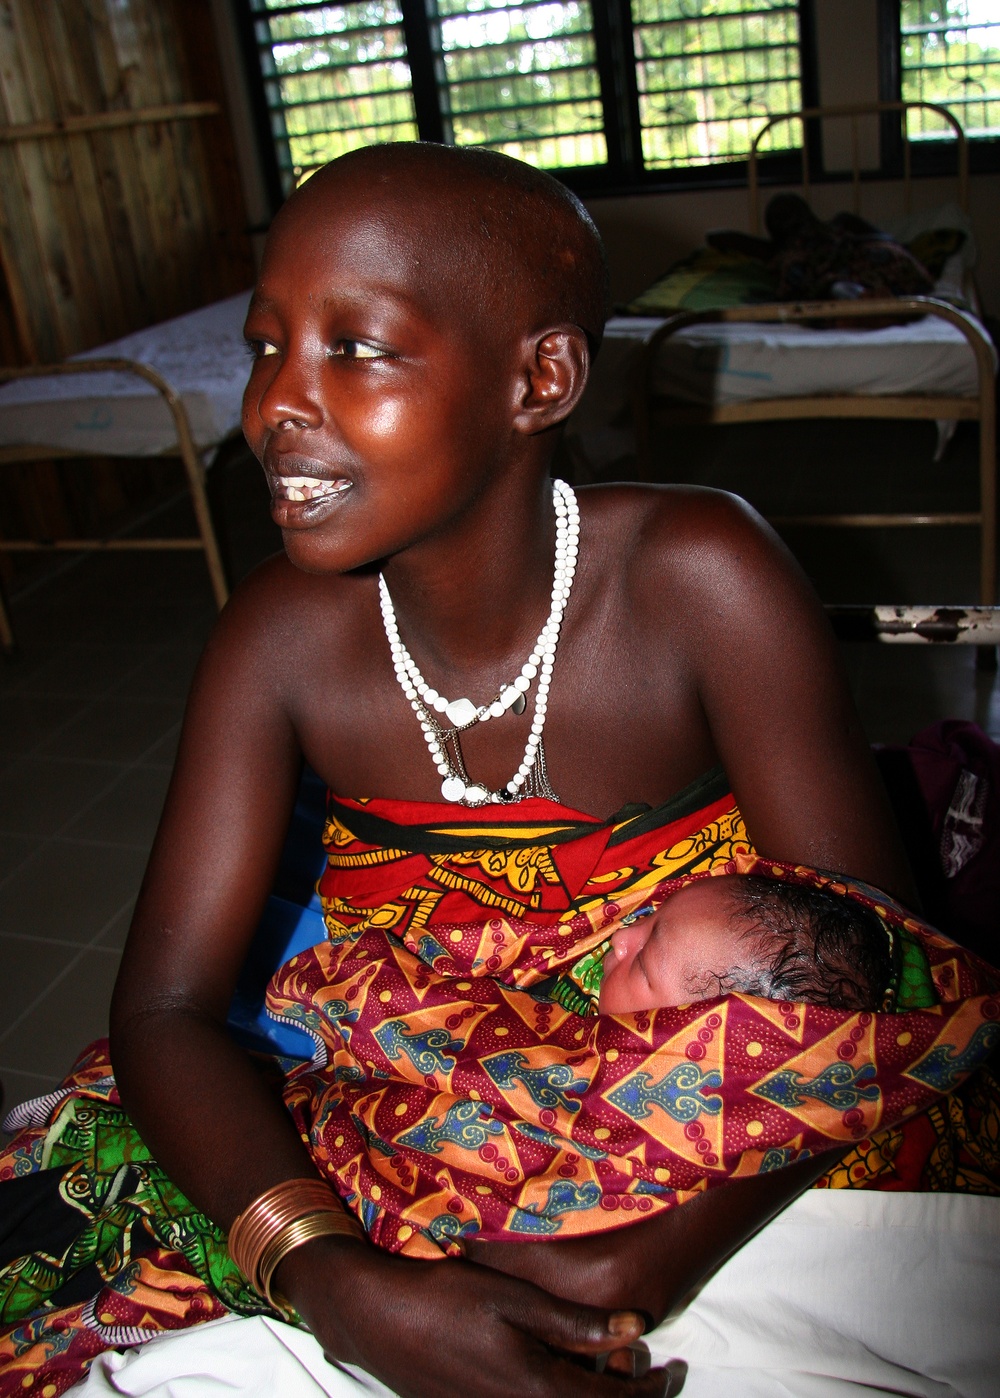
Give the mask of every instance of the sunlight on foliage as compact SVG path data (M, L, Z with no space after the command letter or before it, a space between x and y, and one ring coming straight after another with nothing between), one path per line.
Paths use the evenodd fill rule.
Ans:
M903 99L937 102L958 117L968 137L1000 137L1000 4L995 0L903 0L901 10ZM948 139L952 130L936 113L923 111L909 114L908 134L912 140Z

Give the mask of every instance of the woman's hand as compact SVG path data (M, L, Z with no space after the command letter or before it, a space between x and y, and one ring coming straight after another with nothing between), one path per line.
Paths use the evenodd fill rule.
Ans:
M529 1282L568 1300L611 1309L638 1311L652 1328L683 1301L693 1287L834 1163L840 1153L835 1150L769 1173L725 1183L680 1206L625 1228L586 1237L534 1242L471 1242L466 1246L469 1259Z
M508 1398L512 1394L543 1398L666 1398L670 1381L666 1370L653 1370L638 1378L600 1375L595 1369L598 1356L618 1352L609 1369L622 1370L621 1355L643 1333L644 1319L633 1312L609 1311L561 1300L531 1284L459 1259L426 1262L390 1256L364 1243L338 1238L317 1240L293 1252L276 1271L275 1287L292 1303L331 1359L359 1365L404 1398L449 1398L471 1390L482 1398Z

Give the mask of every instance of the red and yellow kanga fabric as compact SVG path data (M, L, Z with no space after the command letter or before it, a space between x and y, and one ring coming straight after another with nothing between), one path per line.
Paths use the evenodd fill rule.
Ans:
M600 1232L676 1205L727 1179L771 1170L835 1145L852 1149L826 1183L856 1185L891 1173L894 1158L907 1160L907 1187L935 1187L925 1168L937 1143L924 1132L917 1161L906 1149L907 1123L962 1083L1000 1041L1000 998L993 970L864 885L756 858L730 794L708 779L663 809L635 808L604 824L542 799L485 811L384 801L331 800L325 836L330 861L319 885L330 940L290 959L270 983L268 1009L313 1034L318 1057L288 1078L284 1097L317 1163L381 1247L421 1257L455 1253L468 1237L529 1239ZM667 896L691 876L754 872L829 888L874 907L922 963L932 1006L895 1014L852 1013L739 995L615 1017L592 1015L583 992L606 941L623 916ZM994 1187L973 1159L966 1187Z

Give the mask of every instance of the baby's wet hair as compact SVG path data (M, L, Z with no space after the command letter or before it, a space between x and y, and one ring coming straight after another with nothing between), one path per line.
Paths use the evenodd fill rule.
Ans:
M444 256L456 280L465 279L473 295L495 318L494 300L507 304L511 321L528 312L537 325L568 323L583 329L593 354L600 345L609 308L609 273L603 243L590 215L577 197L549 174L498 152L418 142L373 145L347 153L320 170L294 194L295 201L316 197L331 179L357 177L365 190L402 193L416 218L423 207L433 212L427 257ZM468 249L467 257L455 257L455 238Z
M771 999L808 1002L839 1010L874 1011L882 1007L892 972L891 948L886 931L877 915L858 901L820 889L756 876L744 876L733 881L734 915L743 927L742 935L750 951L749 963L712 976L719 984L718 994L735 991Z

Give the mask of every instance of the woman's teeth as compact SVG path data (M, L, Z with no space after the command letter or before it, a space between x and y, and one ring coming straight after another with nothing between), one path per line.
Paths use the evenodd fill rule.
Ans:
M293 501L308 501L341 493L351 487L351 482L345 479L331 480L307 477L286 477L279 477L279 492L286 498Z

